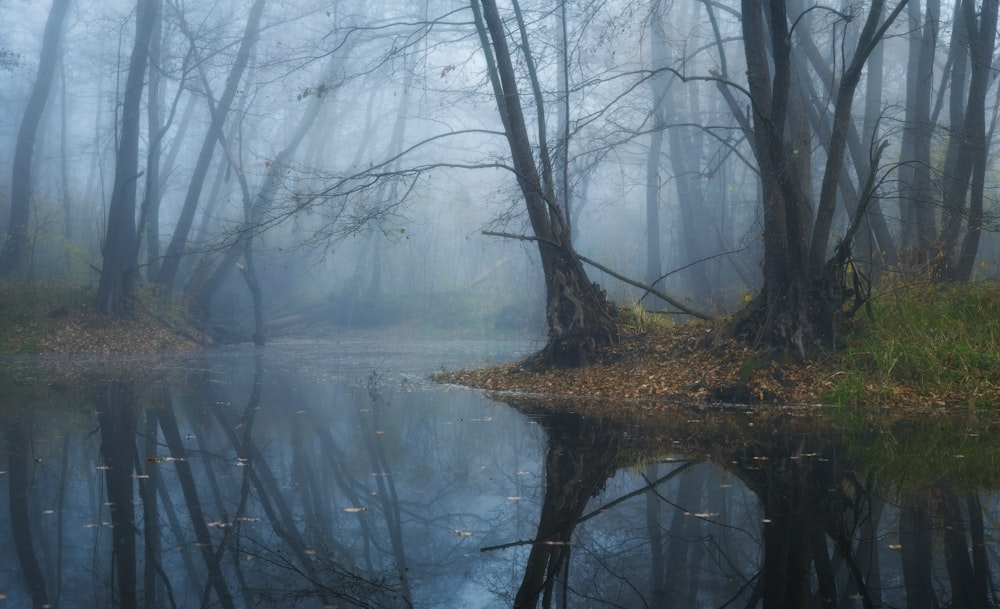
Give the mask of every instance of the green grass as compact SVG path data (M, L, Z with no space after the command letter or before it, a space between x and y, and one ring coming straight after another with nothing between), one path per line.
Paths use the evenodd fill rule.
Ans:
M957 395L967 396L972 406L994 406L1000 380L996 372L1000 367L1000 284L974 284L952 285L927 283L900 286L880 294L873 303L873 320L862 322L852 333L847 347L840 355L842 367L827 398L834 403L871 403L875 400L886 400L892 385L904 385L928 399L946 401Z

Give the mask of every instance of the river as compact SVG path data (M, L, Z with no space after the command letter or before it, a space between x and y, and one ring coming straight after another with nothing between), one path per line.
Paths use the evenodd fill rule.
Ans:
M359 338L339 341L284 341L260 350L244 347L211 351L189 358L88 360L24 358L1 360L0 413L5 455L0 468L0 607L399 607L484 609L498 607L876 607L997 606L999 507L995 488L1000 452L995 423L984 417L867 418L846 410L815 417L800 410L680 407L672 418L605 421L551 411L522 397L512 406L474 391L426 381L434 370L475 367L522 358L538 345L525 341L394 341Z

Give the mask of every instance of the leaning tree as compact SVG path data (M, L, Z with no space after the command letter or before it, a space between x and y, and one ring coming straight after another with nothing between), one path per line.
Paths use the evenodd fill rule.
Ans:
M519 92L513 58L508 45L507 30L499 14L495 0L470 0L495 99L511 154L511 165L524 200L533 235L529 238L538 246L546 287L546 317L548 332L546 347L535 356L534 363L541 366L576 367L592 362L614 336L614 325L606 295L597 284L590 281L572 244L566 214L556 195L553 167L546 139L545 116L541 91L518 2L513 2L516 19L515 34L520 36L518 46L533 89L538 135L539 158L537 162Z

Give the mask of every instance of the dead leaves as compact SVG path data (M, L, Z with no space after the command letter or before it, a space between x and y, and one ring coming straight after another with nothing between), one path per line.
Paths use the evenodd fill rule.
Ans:
M682 402L706 403L725 395L737 395L744 401L801 405L822 403L844 362L834 355L806 363L771 361L755 362L761 357L736 340L702 347L707 325L698 323L679 326L655 333L626 337L607 354L606 363L581 368L530 372L516 363L478 370L467 370L437 375L436 380L499 392L512 392L541 395L551 398L602 398L608 409L618 409L622 400L659 403ZM872 380L870 405L917 408L936 403L965 404L969 399L954 395L929 396L905 384L884 385Z

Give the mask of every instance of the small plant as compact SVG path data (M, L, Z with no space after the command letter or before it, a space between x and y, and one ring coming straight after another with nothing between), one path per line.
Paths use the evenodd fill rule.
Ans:
M668 316L655 312L647 311L640 302L634 302L619 309L619 321L621 329L628 334L639 334L658 331L666 329L674 325Z

